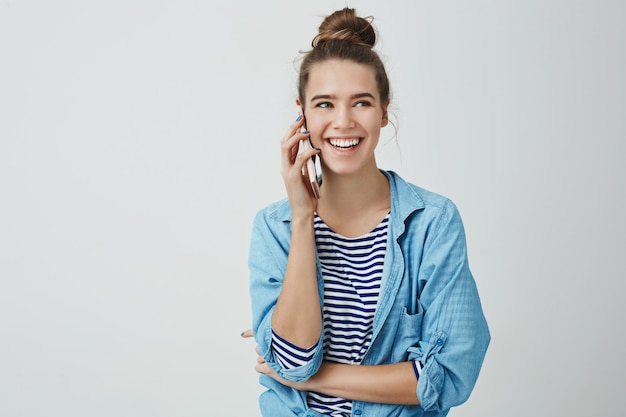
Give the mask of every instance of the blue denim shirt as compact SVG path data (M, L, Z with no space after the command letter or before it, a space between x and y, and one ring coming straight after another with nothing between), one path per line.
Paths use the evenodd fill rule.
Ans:
M466 401L475 385L490 339L489 331L482 309L475 282L468 265L464 230L460 216L454 204L448 199L406 182L394 172L383 171L389 179L391 194L391 215L381 288L375 317L371 344L362 361L364 365L387 364L416 359L425 364L416 389L421 405L394 405L353 401L352 416L382 417L399 416L446 416L450 408ZM285 371L277 362L271 350L271 317L281 289L289 251L291 231L291 213L289 203L286 199L271 205L257 213L254 220L249 256L250 284L254 334L260 353L271 367L284 379L304 381L316 373L323 359L323 333L320 337L316 355L307 365ZM321 415L307 408L306 393L286 387L266 375L260 375L260 383L268 389L258 398L263 416L281 417L307 416L316 417ZM319 295L323 298L323 281L318 260Z

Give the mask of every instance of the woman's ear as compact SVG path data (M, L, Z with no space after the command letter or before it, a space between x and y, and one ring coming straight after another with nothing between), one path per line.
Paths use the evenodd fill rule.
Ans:
M295 99L295 100L298 110L299 115L303 115L303 110L300 99L298 98Z
M389 122L388 115L388 111L389 101L387 101L383 106L383 113L381 123L381 127L383 127L387 126Z

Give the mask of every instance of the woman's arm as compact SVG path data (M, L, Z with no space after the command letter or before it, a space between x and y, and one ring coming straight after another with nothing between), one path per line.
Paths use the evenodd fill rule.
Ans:
M260 355L255 368L257 372L270 376L285 385L301 391L312 391L347 399L379 403L415 405L420 403L416 393L417 389L417 379L411 362L404 362L396 364L374 365L353 365L324 362L317 373L306 381L298 382L283 380L267 365Z
M457 207L448 199L441 207L440 212L431 227L431 231L426 238L416 281L421 288L419 302L423 309L423 317L421 325L421 339L412 347L408 349L408 360L420 360L425 367L420 376L418 394L422 408L425 412L447 410L466 401L475 385L490 339L489 331L482 309L477 287L469 267L464 229Z
M316 271L316 262L313 218L309 219L293 219L292 224L292 236L287 265L282 288L273 313L271 324L275 332L294 345L304 348L308 348L316 344L320 338L322 325L322 317Z
M283 178L292 210L292 233L286 269L282 287L272 316L271 325L275 332L290 343L303 348L309 348L318 342L321 335L322 323L321 303L318 290L314 224L314 215L317 202L308 187L308 182L303 177L303 168L307 160L319 151L311 149L298 154L299 141L309 136L299 132L304 120L299 118L290 128L281 142L281 174Z
M419 404L416 391L418 381L414 372L412 362L404 362L395 364L377 365L355 365L331 363L324 362L317 373L305 383L307 390L359 401L393 404Z

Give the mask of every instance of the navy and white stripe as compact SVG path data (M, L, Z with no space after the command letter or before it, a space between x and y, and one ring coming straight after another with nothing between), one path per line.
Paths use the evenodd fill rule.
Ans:
M355 364L360 362L371 341L373 320L379 295L387 237L388 216L371 232L359 238L347 238L336 233L325 224L319 216L315 217L315 232L317 249L324 279L324 358L330 361Z
M281 337L272 329L272 348L276 355L277 360L283 369L291 369L299 366L303 366L311 360L316 350L317 344L308 349L303 349L289 342Z
M323 305L324 327L324 356L325 360L341 363L359 364L371 341L373 320L378 300L386 247L389 215L387 215L375 229L363 236L356 238L347 238L331 230L319 216L315 216L315 231L317 251L319 256L324 280L324 301ZM308 403L310 407L323 414L334 416L348 416L351 411L351 401L313 392L308 394Z
M323 324L324 328L324 336L323 347L325 360L341 363L352 364L359 364L371 341L373 321L379 296L387 238L389 215L386 216L376 228L366 235L356 238L347 238L333 231L316 215L314 224L317 249L320 260L324 282ZM273 332L272 345L278 361L283 368L289 369L306 364L315 354L316 346L306 349L293 345ZM323 414L342 417L351 415L351 401L309 391L307 399L309 407ZM413 364L417 379L423 366L416 360Z
M347 238L333 231L316 214L315 219L315 240L324 279L324 358L329 361L354 364L360 363L372 339L372 327L380 286L387 243L388 214L376 228L366 235L356 238ZM303 349L290 343L273 333L272 346L280 365L287 369L302 365L312 358L315 353L315 347ZM318 393L310 392L307 399L310 407L323 414L334 416L349 416L352 408L351 401Z

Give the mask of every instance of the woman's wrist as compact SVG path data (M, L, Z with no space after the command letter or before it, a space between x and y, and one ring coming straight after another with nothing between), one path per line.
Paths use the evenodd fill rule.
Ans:
M319 392L324 392L324 382L329 372L334 364L326 362L322 362L317 372L311 377L307 381L302 382L302 386L301 390Z
M297 214L293 213L291 222L292 224L292 229L303 228L312 230L314 223L314 212L309 213Z

